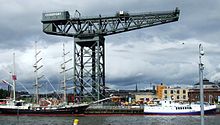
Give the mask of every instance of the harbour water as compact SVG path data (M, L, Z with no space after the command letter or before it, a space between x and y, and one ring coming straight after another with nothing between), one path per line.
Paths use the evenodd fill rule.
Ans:
M150 116L143 115L139 116L90 116L70 117L48 117L28 116L18 116L20 117L12 116L0 116L0 125L72 125L74 119L79 119L79 125L199 125L200 123L200 116ZM220 115L213 115L211 116L205 116L205 124L208 125L219 125L220 121Z

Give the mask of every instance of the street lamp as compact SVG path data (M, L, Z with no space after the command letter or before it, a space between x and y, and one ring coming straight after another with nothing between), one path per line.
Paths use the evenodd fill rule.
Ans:
M201 110L200 115L201 121L201 125L204 125L204 99L203 84L203 75L204 65L201 60L202 58L203 55L204 57L204 53L202 44L199 44L199 74L200 88L200 104Z

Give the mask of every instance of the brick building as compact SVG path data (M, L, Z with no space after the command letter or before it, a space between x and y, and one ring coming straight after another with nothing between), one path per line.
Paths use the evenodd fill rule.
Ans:
M219 99L220 97L220 89L218 85L214 83L209 81L208 79L204 79L203 81L204 95L204 101L207 102L212 103L216 103L220 101ZM192 89L189 89L188 95L189 97L189 102L195 102L200 101L200 92L199 83L196 83Z

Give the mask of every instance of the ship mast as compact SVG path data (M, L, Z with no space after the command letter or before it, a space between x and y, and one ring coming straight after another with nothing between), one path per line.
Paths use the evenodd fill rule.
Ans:
M39 55L41 51L38 51L37 48L37 43L35 40L35 62L33 66L34 67L35 77L35 85L34 83L35 89L35 100L38 105L39 101L39 90L40 84L39 86L38 80L44 76L39 77L38 74L38 70L44 66L42 65L38 66L38 64L42 59L43 58L38 59L38 55Z
M63 63L61 65L61 69L62 69L61 73L63 73L63 79L62 84L63 82L63 88L62 86L63 90L63 99L64 103L67 103L67 99L66 98L67 94L65 93L67 93L67 89L66 82L68 79L66 77L66 72L71 69L73 68L66 69L66 63L67 63L73 59L68 59L67 62L65 56L71 52L68 51L67 53L65 50L65 45L63 42L63 56L62 54L63 59Z

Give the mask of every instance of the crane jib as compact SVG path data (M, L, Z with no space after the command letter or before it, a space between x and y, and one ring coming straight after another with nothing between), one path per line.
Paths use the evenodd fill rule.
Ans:
M171 11L146 12L138 13L129 13L124 11L120 11L115 14L116 15L110 16L102 16L100 15L96 17L80 17L75 17L71 18L69 13L68 11L56 12L44 13L42 14L43 32L53 35L68 36L72 37L75 36L96 36L100 35L104 36L109 35L125 32L138 29L143 28L154 26L162 24L167 23L178 21L179 17L180 11L177 7L175 10Z

